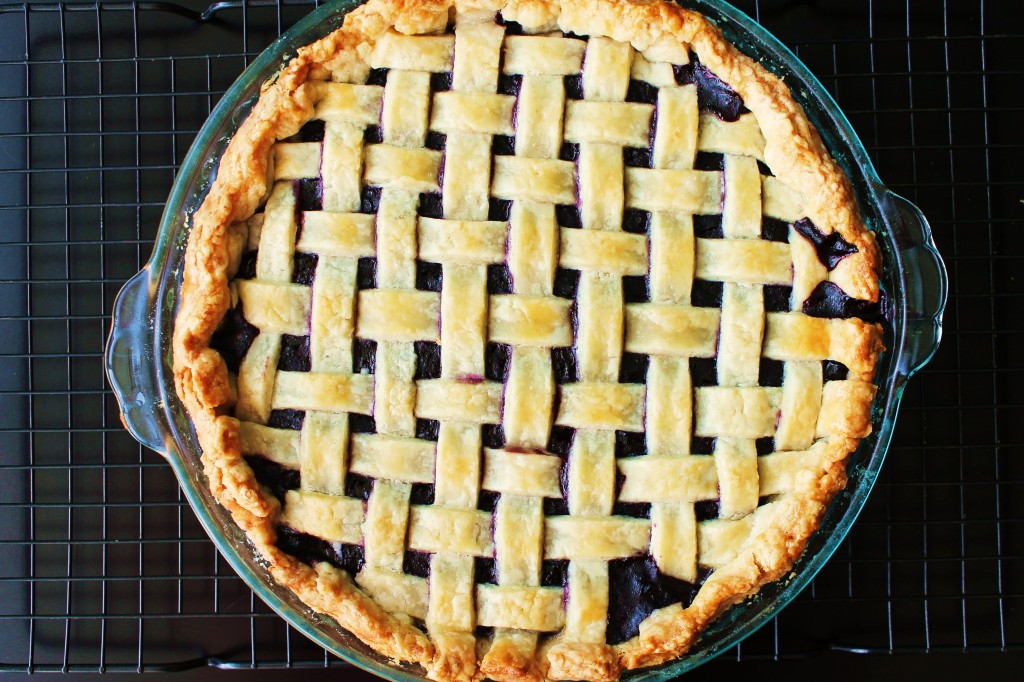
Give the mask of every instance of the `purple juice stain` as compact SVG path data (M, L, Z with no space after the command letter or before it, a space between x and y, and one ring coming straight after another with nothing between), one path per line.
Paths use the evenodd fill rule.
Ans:
M813 290L811 294L804 302L802 308L805 314L816 317L845 319L857 318L870 322L880 322L883 318L880 304L865 300L852 298L836 284L824 280Z
M849 369L844 364L836 361L826 360L822 362L823 381L841 381L848 379Z
M513 290L513 285L511 272L507 263L492 263L487 266L487 286L488 294L493 295L498 295L511 294Z
M691 603L699 586L694 584L673 578L660 572L653 558L649 556L642 556L609 561L609 607L607 619L607 640L609 644L617 644L638 635L640 623L655 610L677 603L682 603L685 608Z
M244 460L252 470L258 482L269 490L278 500L283 501L288 490L297 490L300 485L300 474L298 470L285 467L261 456L262 453L246 453Z
M828 235L823 234L809 218L802 218L792 225L796 231L813 243L819 261L830 271L834 269L842 259L858 251L857 247L846 241L837 230Z
M210 347L219 352L224 359L228 369L237 374L241 363L254 340L260 334L259 329L249 323L242 313L242 306L240 305L228 310L221 322L213 334L210 341Z
M291 283L312 286L318 263L318 254L295 252L293 259L293 266L291 278Z
M274 428L296 430L301 430L304 422L305 411L301 410L285 409L273 409L268 417L267 426Z
M438 343L427 341L415 341L413 344L417 362L414 380L416 381L441 378L441 348Z
M280 549L307 564L313 566L324 561L333 566L347 571L353 576L358 573L364 563L363 546L329 542L311 535L299 532L289 527L281 525L277 527L277 545Z
M298 134L299 138L301 142L322 142L325 134L325 121L317 119L313 119L303 125Z
M299 372L311 372L310 339L309 335L300 337L286 334L281 336L281 349L277 368L282 371Z
M423 578L428 578L430 571L430 553L412 550L407 550L404 555L403 560L402 572L406 574Z
M686 65L677 65L673 67L677 83L681 85L692 83L697 86L699 110L713 113L723 120L731 122L737 120L741 114L747 111L740 96L699 61L696 56L691 53L691 63Z
M791 303L792 293L792 287L788 285L764 285L763 289L765 312L789 312Z
M473 385L478 385L484 383L485 377L479 374L473 373L460 373L455 375L455 381L462 384Z
M507 344L490 342L486 345L485 354L485 375L488 380L503 383L507 382L510 364L511 352L511 346Z
M784 366L784 362L766 357L760 357L758 385L764 387L781 387L783 382Z

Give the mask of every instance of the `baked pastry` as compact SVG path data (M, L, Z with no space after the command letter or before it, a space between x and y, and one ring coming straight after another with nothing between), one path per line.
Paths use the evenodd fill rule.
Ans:
M783 83L726 41L704 16L665 2L514 0L373 0L348 15L342 28L300 50L270 82L221 158L216 178L192 222L174 337L174 368L178 391L194 423L211 489L251 540L277 580L388 658L419 663L433 680L616 679L622 671L683 656L712 618L790 570L844 479L847 458L871 428L872 381L881 344L877 246L861 219L850 184Z

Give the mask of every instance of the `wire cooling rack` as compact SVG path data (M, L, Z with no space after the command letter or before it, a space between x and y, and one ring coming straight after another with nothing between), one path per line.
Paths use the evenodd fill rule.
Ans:
M251 58L315 4L310 0L193 2L7 3L0 0L0 634L0 671L155 671L207 666L253 668L343 666L293 631L255 597L216 553L180 494L172 473L159 456L140 447L121 427L115 402L104 382L101 354L117 289L146 261L175 170L211 107ZM1024 43L1010 3L928 0L881 2L743 0L736 3L797 51L845 109L889 186L916 202L930 218L953 279L945 339L937 357L908 388L887 464L865 511L841 549L808 589L770 625L725 656L746 660L796 658L831 650L872 653L1011 650L1024 648L1024 434L1023 355L1024 243L1020 128L1024 112L1020 56Z

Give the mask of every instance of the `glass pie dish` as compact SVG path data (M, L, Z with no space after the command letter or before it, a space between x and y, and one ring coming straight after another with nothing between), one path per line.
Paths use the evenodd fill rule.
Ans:
M152 261L125 288L117 301L107 357L108 370L128 428L142 443L166 454L199 518L230 563L264 600L311 638L342 657L389 677L418 675L414 670L386 663L329 619L316 615L272 579L235 524L211 496L201 470L195 433L173 389L170 348L185 244L193 213L202 201L228 140L248 113L261 86L295 50L339 26L350 3L340 3L313 13L268 49L225 95L198 137L183 166L167 204ZM785 49L742 15L713 3L691 3L693 7L719 24L729 40L787 81L831 151L851 178L867 223L876 234L883 254L882 290L887 353L879 365L879 392L872 411L873 435L863 441L850 462L850 485L836 500L788 582L772 584L715 622L686 657L661 667L628 674L632 677L677 675L731 645L763 623L810 580L848 531L877 475L889 441L901 389L908 377L929 359L938 342L940 317L945 297L945 272L932 243L927 225L917 208L883 189L861 146L825 91Z

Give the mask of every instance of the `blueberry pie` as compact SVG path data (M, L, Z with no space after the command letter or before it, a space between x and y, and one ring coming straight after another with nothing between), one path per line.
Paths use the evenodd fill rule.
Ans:
M706 17L668 2L520 0L370 0L327 37L300 50L269 83L221 158L216 179L192 222L174 337L176 387L196 428L210 485L280 582L388 658L418 664L435 680L616 680L622 671L679 658L716 616L790 570L845 478L846 459L868 432L881 339L877 247L863 223L849 182L781 81L727 42Z

